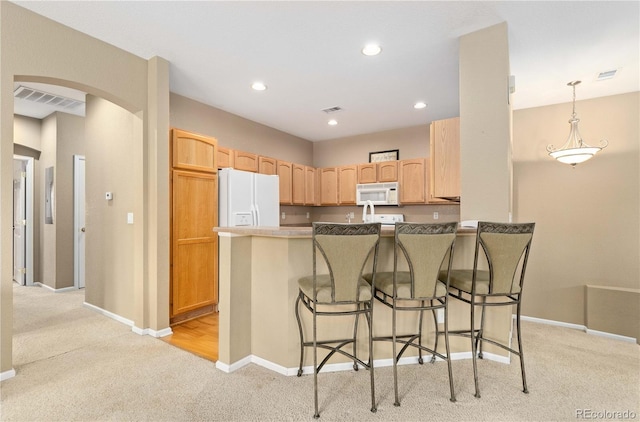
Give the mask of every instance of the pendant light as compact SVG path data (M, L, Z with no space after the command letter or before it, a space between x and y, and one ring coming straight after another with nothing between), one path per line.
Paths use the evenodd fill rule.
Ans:
M593 147L586 144L581 137L578 127L578 122L581 120L577 118L575 107L575 87L582 82L578 80L570 82L566 85L573 87L573 111L569 122L571 126L569 137L566 142L561 148L557 149L551 144L546 148L550 156L562 163L569 164L574 167L578 164L588 160L609 144L606 140L600 140L600 147Z

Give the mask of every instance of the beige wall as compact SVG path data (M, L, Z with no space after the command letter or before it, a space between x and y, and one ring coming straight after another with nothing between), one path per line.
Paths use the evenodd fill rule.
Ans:
M41 126L42 120L34 118L18 115L14 115L14 143L39 151L41 150Z
M507 29L506 23L502 23L461 37L459 46L460 126L461 197L460 216L462 220L484 220L508 222L511 209L511 109L509 103L508 85L509 81L509 59Z
M576 102L576 107L582 136L587 143L594 145L603 137L609 140L609 146L593 159L573 168L549 158L545 149L548 144L562 145L569 134L570 103L514 111L514 212L517 221L535 221L536 225L527 277L527 285L522 314L535 317L585 325L585 285L593 285L602 287L640 289L640 139L638 117L640 113L640 94L636 92ZM619 325L612 333L628 335L628 329ZM605 320L597 325L611 327ZM621 302L613 306L630 306Z
M313 166L318 167L327 167L365 163L369 162L369 152L399 149L399 159L429 157L429 124L422 125L367 134L333 139L313 143Z
M86 287L85 297L87 302L128 319L134 320L134 225L127 224L127 213L134 212L137 192L132 182L134 169L141 164L135 162L130 147L135 138L136 126L140 124L135 116L110 102L88 94L86 105L86 184L91 188L86 190ZM105 198L105 192L112 192L114 198L108 202Z
M153 151L168 151L168 108L154 108L155 117L149 120L149 93L168 93L168 65L150 66L148 61L127 53L108 44L30 12L12 3L2 1L0 7L0 261L0 373L9 374L12 369L12 331L13 327L12 274L12 234L10 229L12 216L13 96L14 81L33 81L68 86L108 100L137 115L142 123L138 125L134 141L129 144L129 153L137 158L131 182L136 191L136 221L134 238L133 267L121 266L121 270L133 275L129 278L135 286L135 309L134 322L138 328L160 330L167 327L158 315L164 315L168 325L168 302L150 305L150 292L168 291L168 265L157 262L161 252L152 257L148 239L150 230L168 233L168 201L150 194L168 180L168 160L157 167L150 167L148 154L152 153L148 140L153 137ZM115 266L124 263L121 241L106 237L101 250L113 252L117 258L110 263ZM157 240L160 249L168 250L168 235ZM149 265L155 265L157 269L153 279L149 279ZM153 229L145 217L151 214L155 216ZM157 326L149 327L150 321L155 321ZM108 232L110 227L103 225L102 229ZM159 314L152 318L150 312ZM105 296L112 294L108 289ZM114 171L110 168L103 171Z
M219 146L231 148L305 165L313 165L313 148L311 142L210 106L198 102L176 94L171 93L170 100L170 126L217 138Z

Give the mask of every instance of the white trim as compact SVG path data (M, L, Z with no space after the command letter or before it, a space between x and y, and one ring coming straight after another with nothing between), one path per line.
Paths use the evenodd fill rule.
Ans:
M0 373L0 382L12 378L16 376L16 372L15 369L11 369L11 370Z
M51 287L47 285L40 282L35 282L34 285L37 286L42 287L49 290L50 291L56 293L61 293L69 291L73 291L78 290L74 287L68 287L57 289Z
M116 314L103 309L84 301L83 305L88 308L104 316L108 317L126 325L132 328L133 332L134 323L133 321L125 318Z
M78 186L82 180L78 171L80 165L80 161L85 161L85 156L81 155L73 155L73 234L74 232L73 238L74 272L74 287L77 289L81 288L80 285L80 256L78 234L82 228L79 225L80 212L84 205L79 202L79 197ZM82 174L82 178L84 179L86 175Z
M635 344L637 342L636 338L615 334L599 331L586 328L585 331L588 334L607 338L611 339Z
M526 321L543 324L556 326L573 329L579 330L585 332L586 334L604 337L616 340L621 341L632 343L638 343L636 338L605 332L590 329L586 326L582 325L551 320L543 319L532 317L521 316L521 321ZM517 315L513 315L513 319L515 319Z
M132 325L132 331L137 334L142 335L147 335L151 336L155 338L159 338L167 336L172 334L173 333L171 328L169 327L166 328L161 330L154 330L149 328L143 329L140 328L134 325L133 327Z
M216 368L226 373L232 373L239 369L252 363L270 370L285 376L296 376L298 372L298 367L288 368L279 365L255 355L250 355L230 365L219 361L216 362ZM323 366L322 372L337 372L353 370L353 362L344 362L340 363L328 364ZM483 352L484 359L506 364L510 364L510 358L507 356L502 356L491 353ZM374 368L388 367L393 365L391 358L374 360ZM451 360L456 360L471 359L471 352L458 352L451 355ZM405 365L418 364L418 356L401 358L398 364ZM307 375L313 374L313 366L304 366L302 374ZM425 362L430 361L430 355L425 355ZM437 361L443 362L444 360L436 358ZM360 369L363 366L359 365Z

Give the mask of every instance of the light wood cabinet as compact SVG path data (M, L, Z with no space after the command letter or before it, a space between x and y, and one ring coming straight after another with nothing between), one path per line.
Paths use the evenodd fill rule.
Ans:
M217 149L217 157L216 155L217 163L217 168L226 168L233 167L233 150L229 148L218 146Z
M394 182L398 180L398 161L389 161L385 162L372 163L358 164L358 183Z
M305 190L306 186L305 179L305 166L303 165L293 163L292 166L292 203L295 205L304 205L305 201Z
M174 169L181 169L213 173L217 173L216 152L216 140L212 138L178 129L172 129L171 137L172 139L172 165Z
M170 319L172 323L196 315L215 311L218 301L218 237L212 230L218 223L217 148L217 140L207 137L172 128L170 197L170 238Z
M377 182L377 163L367 163L363 164L358 164L358 183L362 184L365 183L373 183Z
M357 166L358 165L352 165L348 166L343 166L338 168L338 180L339 192L338 197L339 201L339 205L355 205L356 203Z
M279 177L279 184L280 204L287 205L292 205L292 163L284 161L277 160L277 173Z
M427 166L426 159L422 158L417 159L401 160L399 164L400 181L399 185L400 193L400 203L404 205L407 204L423 204L427 202L426 199L426 174Z
M327 168L322 168L316 169L319 173L319 181L320 187L319 192L319 205L338 205L338 169L335 167L329 167Z
M377 175L378 173L377 182L394 182L398 181L398 161L390 161L386 162L381 162L377 163Z
M257 154L250 153L242 151L234 150L234 169L252 172L258 172L259 167L258 156Z
M448 199L459 199L460 195L460 126L459 117L449 119L433 121L430 126L430 202L437 198Z
M317 178L316 169L313 167L305 166L305 205L316 205L316 194Z
M258 172L262 174L271 175L277 175L277 160L271 157L259 156L258 162L259 166Z

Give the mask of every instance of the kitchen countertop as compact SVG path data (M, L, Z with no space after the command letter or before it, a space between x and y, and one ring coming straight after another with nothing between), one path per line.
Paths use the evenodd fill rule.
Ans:
M241 227L216 227L213 229L215 232L250 236L283 237L311 237L312 233L312 227L288 226L275 227L261 226L245 226ZM384 226L383 224L381 236L394 236L394 226ZM472 228L459 228L457 233L460 235L476 234L476 229Z

